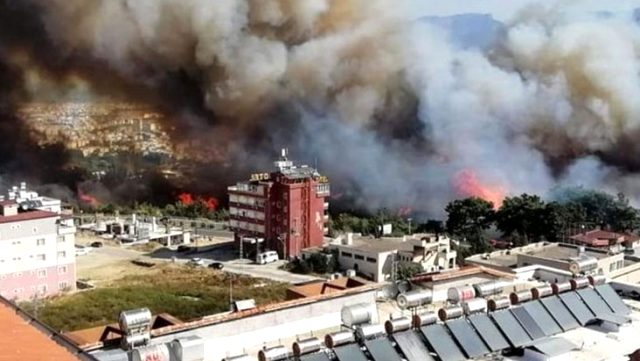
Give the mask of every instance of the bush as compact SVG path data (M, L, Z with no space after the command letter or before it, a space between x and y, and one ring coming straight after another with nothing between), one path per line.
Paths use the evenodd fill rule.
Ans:
M410 278L417 274L422 273L424 270L420 264L413 262L409 262L403 261L398 263L397 270L398 274L397 275L397 280L405 280Z

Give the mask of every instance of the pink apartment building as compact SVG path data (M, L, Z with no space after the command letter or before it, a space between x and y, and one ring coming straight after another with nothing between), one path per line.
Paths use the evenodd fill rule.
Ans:
M74 290L76 281L75 256L75 227L72 219L59 213L42 210L41 204L32 202L21 202L16 196L14 199L4 200L0 197L0 294L7 299L19 301L55 295L65 291Z

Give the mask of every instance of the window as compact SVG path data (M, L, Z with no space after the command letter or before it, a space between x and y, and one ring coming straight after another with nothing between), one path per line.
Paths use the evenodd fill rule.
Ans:
M369 257L368 258L367 256L366 261L372 263L376 263L376 259Z
M38 285L37 290L38 293L41 294L45 294L47 291L47 285L43 285L45 284L41 285Z
M41 246L45 245L45 239L41 238L43 239L37 239L37 246Z
M342 256L345 257L351 258L353 255L350 253L346 252L342 252Z
M67 266L59 266L58 269L58 274L66 274L67 272Z
M57 256L60 258L62 258L66 257L66 252L64 251L60 251L62 252L58 252Z
M63 282L59 282L58 286L59 290L64 290L68 288L68 283L65 281L61 281Z
M355 257L354 255L355 259L360 260L364 260L364 256L360 255L355 255Z
M611 263L609 269L610 273L611 272L615 269L615 263Z
M46 259L46 255L44 254L38 254L37 256L37 260L41 261L45 261Z
M63 236L58 236L57 238L57 242L60 243L65 242L65 237Z
M47 275L47 271L46 269L42 269L37 271L37 277L40 278L45 278Z

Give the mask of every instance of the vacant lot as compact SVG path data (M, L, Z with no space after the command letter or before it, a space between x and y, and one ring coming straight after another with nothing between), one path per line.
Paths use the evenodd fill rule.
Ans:
M233 299L254 298L258 304L264 304L284 300L286 293L286 284L240 276L203 268L193 268L177 264L160 264L152 268L138 267L144 271L112 281L104 287L43 301L37 306L37 318L58 330L69 331L116 322L120 311L142 307L149 307L153 314L166 312L183 320L187 320L229 310L229 284L233 284ZM35 312L34 303L26 303L22 305L29 311Z

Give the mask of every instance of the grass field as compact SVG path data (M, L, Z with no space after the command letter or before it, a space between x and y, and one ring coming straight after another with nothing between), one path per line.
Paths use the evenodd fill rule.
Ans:
M129 275L111 282L108 286L46 300L42 300L37 303L29 302L20 304L29 312L36 313L38 318L55 329L66 332L116 322L120 311L147 306L153 314L168 313L183 320L187 320L229 310L229 285L232 280L234 299L254 298L259 305L285 300L287 284L235 275L204 268L191 268L183 265L165 264L153 267L156 272L151 272L147 269L139 274Z

